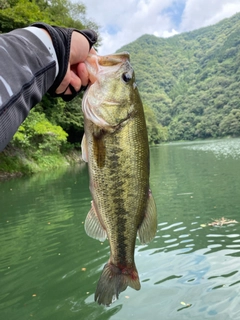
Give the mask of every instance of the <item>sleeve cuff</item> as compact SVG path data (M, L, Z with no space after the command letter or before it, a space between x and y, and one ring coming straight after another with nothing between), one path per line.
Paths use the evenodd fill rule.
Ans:
M56 63L56 67L55 78L55 80L57 76L59 71L59 66L57 57L53 44L51 40L43 30L37 27L31 27L31 26L29 27L23 28L31 32L41 40L44 45L45 45L53 59L54 59Z

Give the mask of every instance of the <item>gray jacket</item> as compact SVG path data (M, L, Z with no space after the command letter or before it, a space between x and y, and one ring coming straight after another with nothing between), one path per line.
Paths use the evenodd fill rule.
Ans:
M40 39L28 30L24 29L18 29L9 33L0 35L0 152L4 149L28 114L32 107L37 104L52 85L55 79L56 69L56 62L51 55L49 51Z

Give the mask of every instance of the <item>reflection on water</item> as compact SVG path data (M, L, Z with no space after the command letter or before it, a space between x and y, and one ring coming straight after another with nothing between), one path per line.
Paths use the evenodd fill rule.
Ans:
M225 158L229 157L237 159L240 159L240 152L239 143L240 145L239 139L230 139L232 140L205 141L207 142L191 146L187 146L185 147L186 149L195 150L200 150L206 152L210 152L214 153L216 157L225 157Z
M129 288L120 295L120 299L110 307L106 308L94 303L94 293L103 265L107 262L109 255L109 247L107 241L103 244L87 236L84 231L83 223L90 206L90 198L87 169L85 165L65 171L58 170L50 173L21 178L0 183L0 283L0 318L9 320L42 319L60 320L77 319L111 319L115 320L126 319L171 319L240 319L238 303L240 291L239 259L240 255L240 223L225 225L217 227L207 225L214 220L223 217L239 221L240 203L239 191L240 187L240 163L238 155L240 148L240 139L165 145L151 148L151 186L158 209L158 230L155 238L149 245L140 245L137 240L136 253L136 263L139 273L142 287L139 292Z

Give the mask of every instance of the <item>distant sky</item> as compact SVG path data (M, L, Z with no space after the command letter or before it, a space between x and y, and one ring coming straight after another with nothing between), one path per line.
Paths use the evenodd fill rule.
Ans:
M95 22L100 26L100 30L102 38L102 45L99 49L99 54L103 55L113 53L122 46L135 40L144 34L152 34L161 37L169 37L176 34L197 29L214 24L225 18L229 17L240 11L240 0L114 0L79 0L86 6L87 12L86 17Z

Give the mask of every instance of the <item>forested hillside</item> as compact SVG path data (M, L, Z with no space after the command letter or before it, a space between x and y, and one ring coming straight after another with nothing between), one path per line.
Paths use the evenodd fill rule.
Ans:
M46 94L41 102L35 107L31 111L29 115L13 138L7 150L0 154L0 171L24 171L29 172L40 170L48 167L61 165L64 160L61 154L67 154L73 149L80 146L81 140L83 133L83 116L81 112L81 96L68 103L59 98L55 99ZM98 32L98 27L94 22L90 21L86 18L86 9L84 5L72 2L69 0L37 0L33 1L25 0L0 0L0 33L4 33L16 28L21 28L27 26L36 21L42 21L54 25L77 28L77 29L90 28ZM34 168L31 163L34 163Z
M151 140L157 143L164 140L190 140L198 138L220 137L229 135L234 136L240 136L240 14L236 14L232 18L226 19L215 25L165 39L156 37L152 35L144 35L134 42L122 47L119 51L129 51L131 58L131 62L135 70L138 86L143 100L146 107L152 109L160 126L151 131Z

